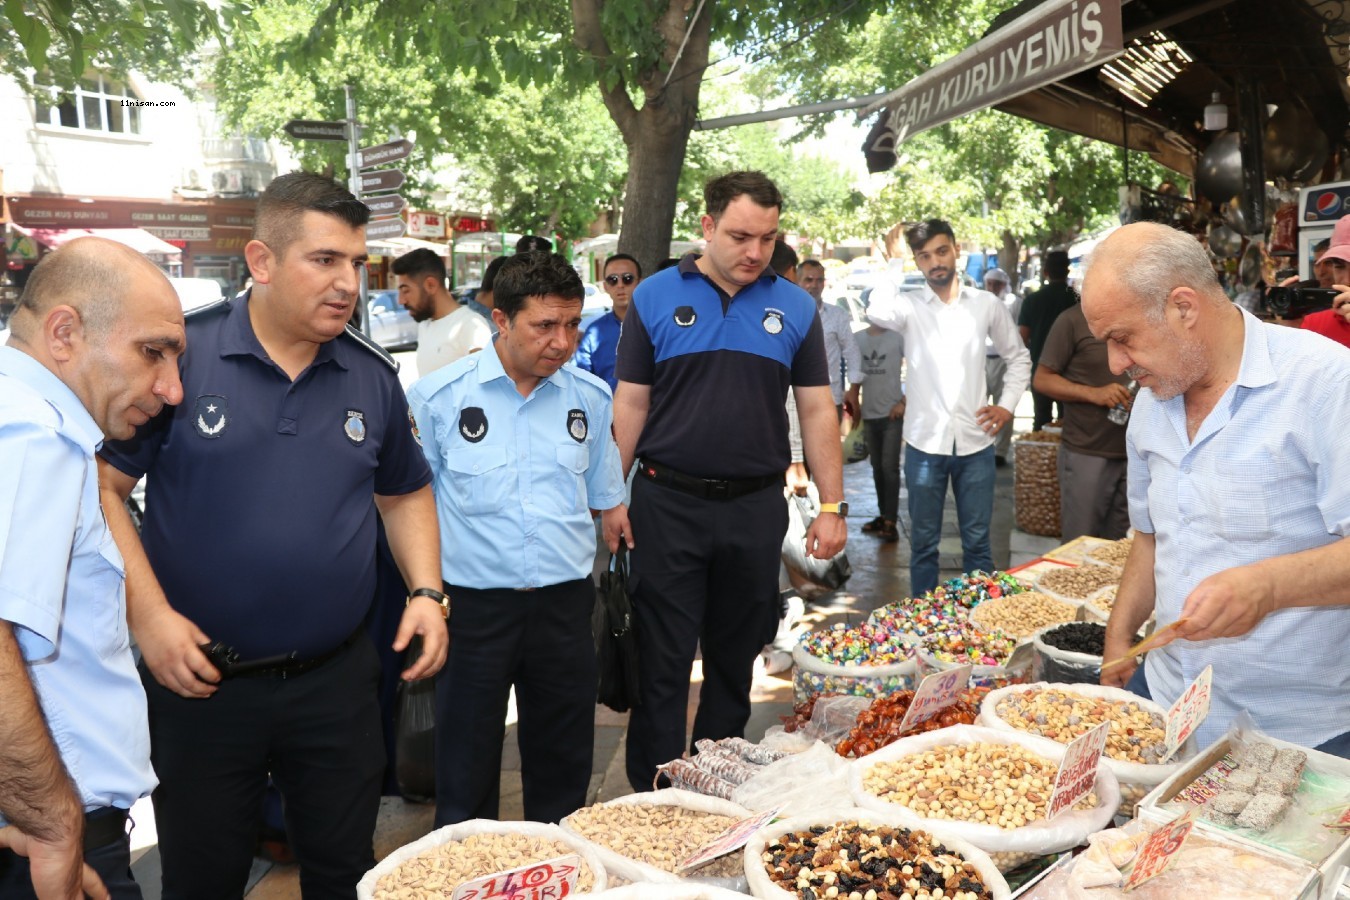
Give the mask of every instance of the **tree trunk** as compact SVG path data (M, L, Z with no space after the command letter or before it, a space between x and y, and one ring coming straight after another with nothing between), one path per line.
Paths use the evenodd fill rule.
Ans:
M644 274L654 273L659 263L669 257L679 182L693 117L676 117L663 107L647 106L638 111L635 140L628 147L628 170L618 251L633 255L638 260Z
M999 266L1009 275L1010 281L1009 289L1014 291L1018 289L1021 274L1019 265L1021 252L1021 246L1017 239L1010 232L1005 231L1002 236L1002 246L998 252Z

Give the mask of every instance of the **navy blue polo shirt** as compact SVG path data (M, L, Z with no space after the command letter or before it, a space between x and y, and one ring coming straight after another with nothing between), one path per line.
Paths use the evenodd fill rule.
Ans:
M790 463L785 402L789 386L829 386L822 326L812 296L767 268L765 274L731 298L697 268L698 255L688 254L675 266L645 279L635 290L618 345L616 373L619 380L651 387L648 417L637 444L637 455L694 476L712 478L747 478L785 472Z
M187 315L188 350L179 363L185 399L140 428L131 440L105 442L100 456L131 477L148 474L142 543L172 607L196 623L212 639L231 645L245 661L298 650L301 658L328 652L349 636L365 618L375 592L376 495L408 494L430 483L430 471L413 433L407 402L392 358L350 331L320 346L316 357L294 382L268 357L249 323L246 294Z

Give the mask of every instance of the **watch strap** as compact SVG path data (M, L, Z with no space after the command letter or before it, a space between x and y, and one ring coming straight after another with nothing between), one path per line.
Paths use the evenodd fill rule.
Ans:
M412 598L419 597L427 597L434 600L441 605L444 617L448 619L450 611L450 599L448 595L441 591L431 588L424 588L414 589L409 595L409 602Z
M819 510L823 513L833 513L842 516L846 516L847 512L847 505L843 502L835 502L833 503L823 503L819 504Z

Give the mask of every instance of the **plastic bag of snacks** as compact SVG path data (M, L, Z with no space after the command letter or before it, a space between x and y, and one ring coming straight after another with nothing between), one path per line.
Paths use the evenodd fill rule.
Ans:
M992 854L1001 871L1007 871L1031 857L1063 851L1082 843L1087 836L1107 826L1119 805L1118 781L1107 766L1098 766L1093 794L1076 806L1047 821L1045 810L1065 747L1051 740L1009 730L960 725L903 739L849 765L849 790L858 806L888 813L910 828L937 827ZM1011 796L990 791L986 786L1002 777L1014 792ZM942 765L946 782L923 774Z
M400 896L400 889L412 889L414 897L440 890L447 898L458 885L466 881L573 853L581 855L582 867L573 896L587 896L605 891L607 883L606 871L598 855L588 843L552 824L475 819L438 829L411 843L394 851L366 874L357 885L357 900L391 900Z
M931 895L931 886L941 885L944 897L963 897L1005 900L1011 896L1008 885L988 855L944 827L916 829L894 817L874 810L842 809L828 815L814 814L778 820L751 836L744 849L744 866L751 894L764 900L797 900L809 888L818 897L826 897L833 886L841 897L882 891L891 885L893 894L907 893L916 899ZM789 862L800 851L831 859L822 866ZM855 860L849 852L836 856L831 844L867 846ZM815 875L822 868L830 868L831 875ZM918 871L902 872L905 864ZM795 840L810 841L797 847ZM806 880L808 888L796 886Z
M767 766L752 779L734 788L731 793L731 801L757 813L776 808L784 816L803 814L841 806L850 806L846 778L847 762L836 754L833 748L817 742L804 752L783 759Z
M738 855L720 858L682 877L674 872L677 865L739 821L752 815L747 809L729 801L674 789L623 796L609 802L578 810L560 821L560 827L591 845L605 867L607 875L636 883L667 883L700 882L735 891L745 890L744 875Z
M908 648L893 631L865 624L854 628L837 627L804 635L793 651L794 671L794 702L800 703L820 694L845 694L870 697L913 688L917 667Z
M1105 720L1113 722L1102 761L1120 783L1122 810L1127 813L1156 786L1182 769L1197 748L1192 737L1169 762L1157 762L1165 752L1165 709L1158 704L1122 689L1097 685L1036 683L991 691L982 701L979 725L1007 732L1029 733L1028 728L1039 728L1043 736L1064 744Z
M1095 685L1099 683L1106 626L1098 622L1074 622L1041 629L1033 638L1032 678L1037 682L1078 683Z

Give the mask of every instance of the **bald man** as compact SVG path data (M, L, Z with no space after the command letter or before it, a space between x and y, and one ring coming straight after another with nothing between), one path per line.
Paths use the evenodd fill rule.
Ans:
M1092 335L1106 342L1110 369L1141 384L1127 431L1129 512L1136 534L1107 631L1105 656L1120 657L1153 611L1160 630L1172 626L1178 640L1150 652L1137 672L1132 663L1105 671L1101 680L1171 705L1207 666L1213 666L1213 699L1208 717L1196 733L1202 746L1225 734L1239 710L1249 711L1260 729L1277 738L1345 757L1350 755L1350 672L1343 651L1350 642L1350 555L1350 441L1350 353L1311 334L1262 323L1226 299L1204 250L1192 236L1152 222L1124 226L1099 246L1085 275L1082 306Z
M153 789L146 701L131 653L127 628L122 561L100 510L95 449L107 437L128 438L164 406L182 400L177 361L186 341L180 302L166 278L145 257L121 245L94 237L73 241L44 258L30 278L13 317L8 345L0 348L0 711L0 849L0 888L4 898L141 898L140 890L131 877L126 823L129 807Z

